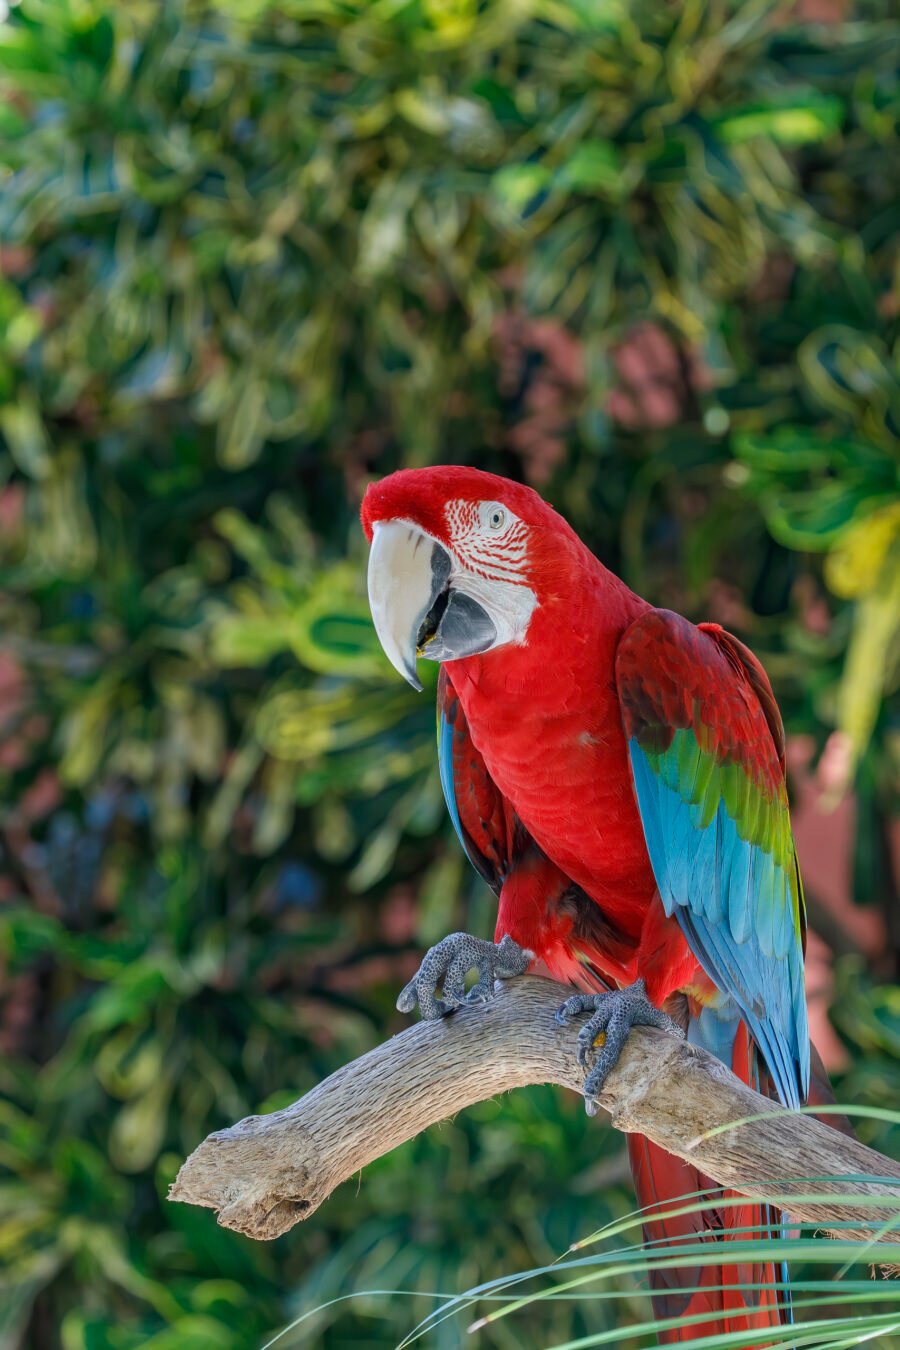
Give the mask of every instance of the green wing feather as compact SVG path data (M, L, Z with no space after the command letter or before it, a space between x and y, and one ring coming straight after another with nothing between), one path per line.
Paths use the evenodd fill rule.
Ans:
M649 611L627 630L617 653L617 677L637 799L654 874L667 912L676 916L695 955L717 987L733 999L763 1053L782 1102L798 1106L808 1093L809 1046L803 972L805 916L785 786L783 732L770 686L760 665L743 645L714 625L696 626L667 611Z

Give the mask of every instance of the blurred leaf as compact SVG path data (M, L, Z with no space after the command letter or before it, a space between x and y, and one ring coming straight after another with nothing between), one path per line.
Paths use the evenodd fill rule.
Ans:
M575 191L589 192L594 190L611 192L617 196L622 187L626 166L619 151L614 144L608 141L593 140L581 142L566 161L559 175L561 184Z
M838 693L838 726L849 737L855 764L868 746L886 688L893 679L900 656L900 550L896 545L883 563L877 580L859 599L855 607L853 626Z
M47 476L50 470L50 449L39 411L32 398L23 395L19 402L0 408L0 429L19 468L32 477L40 479Z
M119 1109L111 1124L109 1135L110 1160L117 1169L126 1173L142 1172L154 1162L164 1142L166 1133L170 1091L166 1078L162 1075L153 1085L140 1095L133 1097Z
M387 676L387 664L372 625L367 603L357 598L352 592L357 588L358 578L352 570L343 567L327 571L319 578L306 599L291 614L288 630L290 644L299 661L311 671L324 675Z
M246 467L258 457L267 431L265 416L266 391L263 382L257 378L248 378L243 384L228 416L224 417L219 424L219 451L222 464L231 469L241 469Z
M537 163L508 165L498 170L493 176L493 188L499 199L517 214L524 214L529 206L534 204L535 200L548 189L552 180L552 174L549 168Z
M718 134L724 142L734 144L756 137L766 137L778 144L792 147L822 140L834 135L841 127L845 112L844 101L839 97L818 96L809 93L803 100L796 103L760 103L737 110L717 119L715 126Z
M900 502L875 511L843 534L826 559L824 573L827 584L833 593L844 598L854 598L871 590L876 586L882 573L900 566L900 560L893 557L896 542L900 536Z

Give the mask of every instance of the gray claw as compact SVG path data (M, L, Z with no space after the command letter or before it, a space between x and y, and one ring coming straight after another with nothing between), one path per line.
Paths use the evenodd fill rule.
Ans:
M519 946L506 934L498 945L461 932L447 936L428 951L417 973L401 992L396 1005L400 1012L411 1012L418 1002L423 1017L427 1020L438 1019L462 1004L489 1001L494 995L494 980L511 978L524 972L533 959L533 953ZM470 969L478 970L479 979L468 995L465 990L465 976ZM442 982L442 998L437 997L436 988Z
M578 1032L576 1057L584 1068L593 1055L593 1066L584 1079L585 1108L591 1116L596 1113L597 1107L595 1099L610 1072L618 1061L630 1028L636 1025L648 1025L684 1038L684 1030L647 1000L644 980L640 979L627 989L598 994L578 994L571 997L557 1010L556 1021L564 1026L574 1017L592 1009L593 1014ZM603 1040L600 1046L595 1043L602 1034Z

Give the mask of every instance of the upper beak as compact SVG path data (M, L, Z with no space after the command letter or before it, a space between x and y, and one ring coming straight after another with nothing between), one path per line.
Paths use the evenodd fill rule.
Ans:
M392 665L417 690L424 688L416 675L415 663L419 634L425 619L446 587L451 569L450 557L442 547L410 523L399 521L381 521L374 525L368 568L368 594L373 621L381 644Z
M488 650L498 638L495 624L481 603L461 588L466 582L465 574L459 573L451 586L452 558L443 546L406 521L381 521L374 525L368 571L368 587L370 606L378 638L391 664L417 690L424 688L416 675L415 661L417 654L438 661L457 659Z

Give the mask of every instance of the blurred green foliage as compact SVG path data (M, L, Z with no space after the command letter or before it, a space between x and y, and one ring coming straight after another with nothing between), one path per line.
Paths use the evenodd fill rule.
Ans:
M757 648L773 676L789 728L840 749L837 791L853 780L860 800L856 900L889 903L886 832L895 744L884 702L896 684L900 525L898 505L898 34L886 2L697 3L465 0L234 0L227 4L23 0L0 30L0 958L0 1166L0 1345L71 1350L196 1350L254 1345L296 1313L361 1288L419 1291L336 1306L303 1326L305 1344L390 1345L444 1294L546 1260L631 1205L615 1138L548 1089L485 1105L372 1167L299 1230L267 1248L218 1230L210 1214L164 1204L178 1161L209 1131L251 1111L274 1109L398 1025L391 1001L423 945L455 927L492 931L490 898L464 867L445 821L433 759L433 707L394 679L368 625L357 505L367 478L405 464L466 461L528 479L546 491L600 556L655 602L724 622ZM897 1101L897 991L872 983L850 960L842 975L839 1029L856 1054L848 1089L856 1103ZM610 1306L545 1303L531 1322L535 1345L610 1325ZM522 1345L502 1321L482 1334L485 1346ZM456 1346L461 1330L445 1323L428 1344Z

